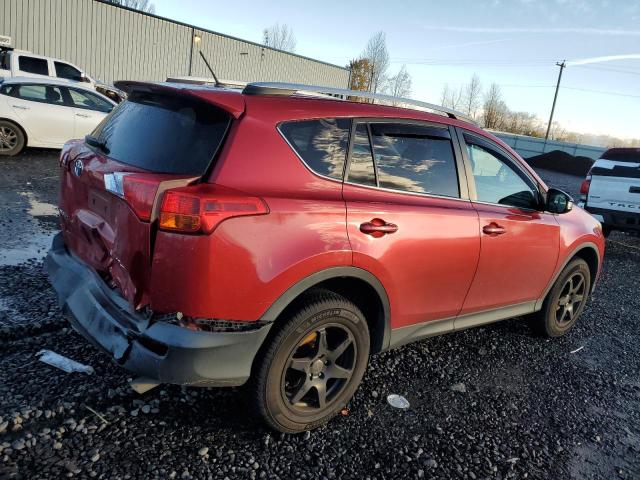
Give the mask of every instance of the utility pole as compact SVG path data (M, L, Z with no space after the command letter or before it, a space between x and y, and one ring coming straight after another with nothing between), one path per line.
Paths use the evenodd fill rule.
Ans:
M560 68L558 79L553 102L548 126L545 137L545 141L547 141L549 136L552 123L558 94L559 89L563 71L566 66L566 60L563 60L562 63L556 63Z

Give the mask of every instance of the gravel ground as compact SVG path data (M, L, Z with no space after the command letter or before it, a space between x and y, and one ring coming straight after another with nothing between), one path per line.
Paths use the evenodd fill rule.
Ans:
M34 150L21 158L0 161L0 342L0 478L270 478L330 479L403 478L441 478L640 479L640 303L638 284L640 269L640 240L613 233L599 286L576 329L561 339L549 340L535 336L525 321L512 320L481 328L426 340L374 357L349 411L318 430L298 436L274 434L248 416L243 389L190 389L164 385L141 396L127 388L128 374L67 327L42 270L39 244L30 240L33 235L50 235L55 228L50 205L56 198L56 153ZM49 349L94 367L95 375L67 374L37 361L34 355L41 349ZM546 181L574 194L581 179L541 172ZM406 411L395 410L385 402L389 393L404 394L412 406Z

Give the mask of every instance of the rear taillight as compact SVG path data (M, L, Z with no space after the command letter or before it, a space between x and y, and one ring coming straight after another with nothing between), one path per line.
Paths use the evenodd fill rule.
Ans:
M222 221L234 217L268 214L269 210L265 202L259 197L248 196L233 190L211 184L201 184L195 186L179 188L166 191L163 197L159 219L159 227L163 230L190 233L211 233Z
M591 176L586 177L580 186L580 193L583 195L587 195L589 192L589 187L591 184Z
M159 188L162 183L166 181L173 181L181 178L172 175L162 174L150 174L122 172L117 172L104 175L104 182L106 190L119 196L125 200L140 219L144 221L150 221L156 196Z
M580 194L584 194L584 195L588 194L591 180L591 176L589 174L584 181L582 183L580 189Z
M581 202L586 202L587 200L588 195L591 181L592 177L590 172L590 170L585 179L581 184L580 188Z

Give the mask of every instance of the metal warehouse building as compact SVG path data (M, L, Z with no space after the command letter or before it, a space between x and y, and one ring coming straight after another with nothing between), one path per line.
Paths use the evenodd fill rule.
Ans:
M112 82L119 79L164 81L168 76L183 76L187 75L211 77L198 52L200 48L219 78L240 81L282 81L347 88L350 70L298 55L265 47L259 44L110 4L101 0L0 0L0 35L11 36L14 48L67 60L75 64L92 76L106 82Z

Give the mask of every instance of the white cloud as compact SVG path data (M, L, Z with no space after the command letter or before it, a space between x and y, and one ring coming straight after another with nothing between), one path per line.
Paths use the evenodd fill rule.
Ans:
M626 54L622 55L617 55L594 57L567 61L567 66L573 66L582 65L612 61L624 60L633 59L640 59L640 54Z

